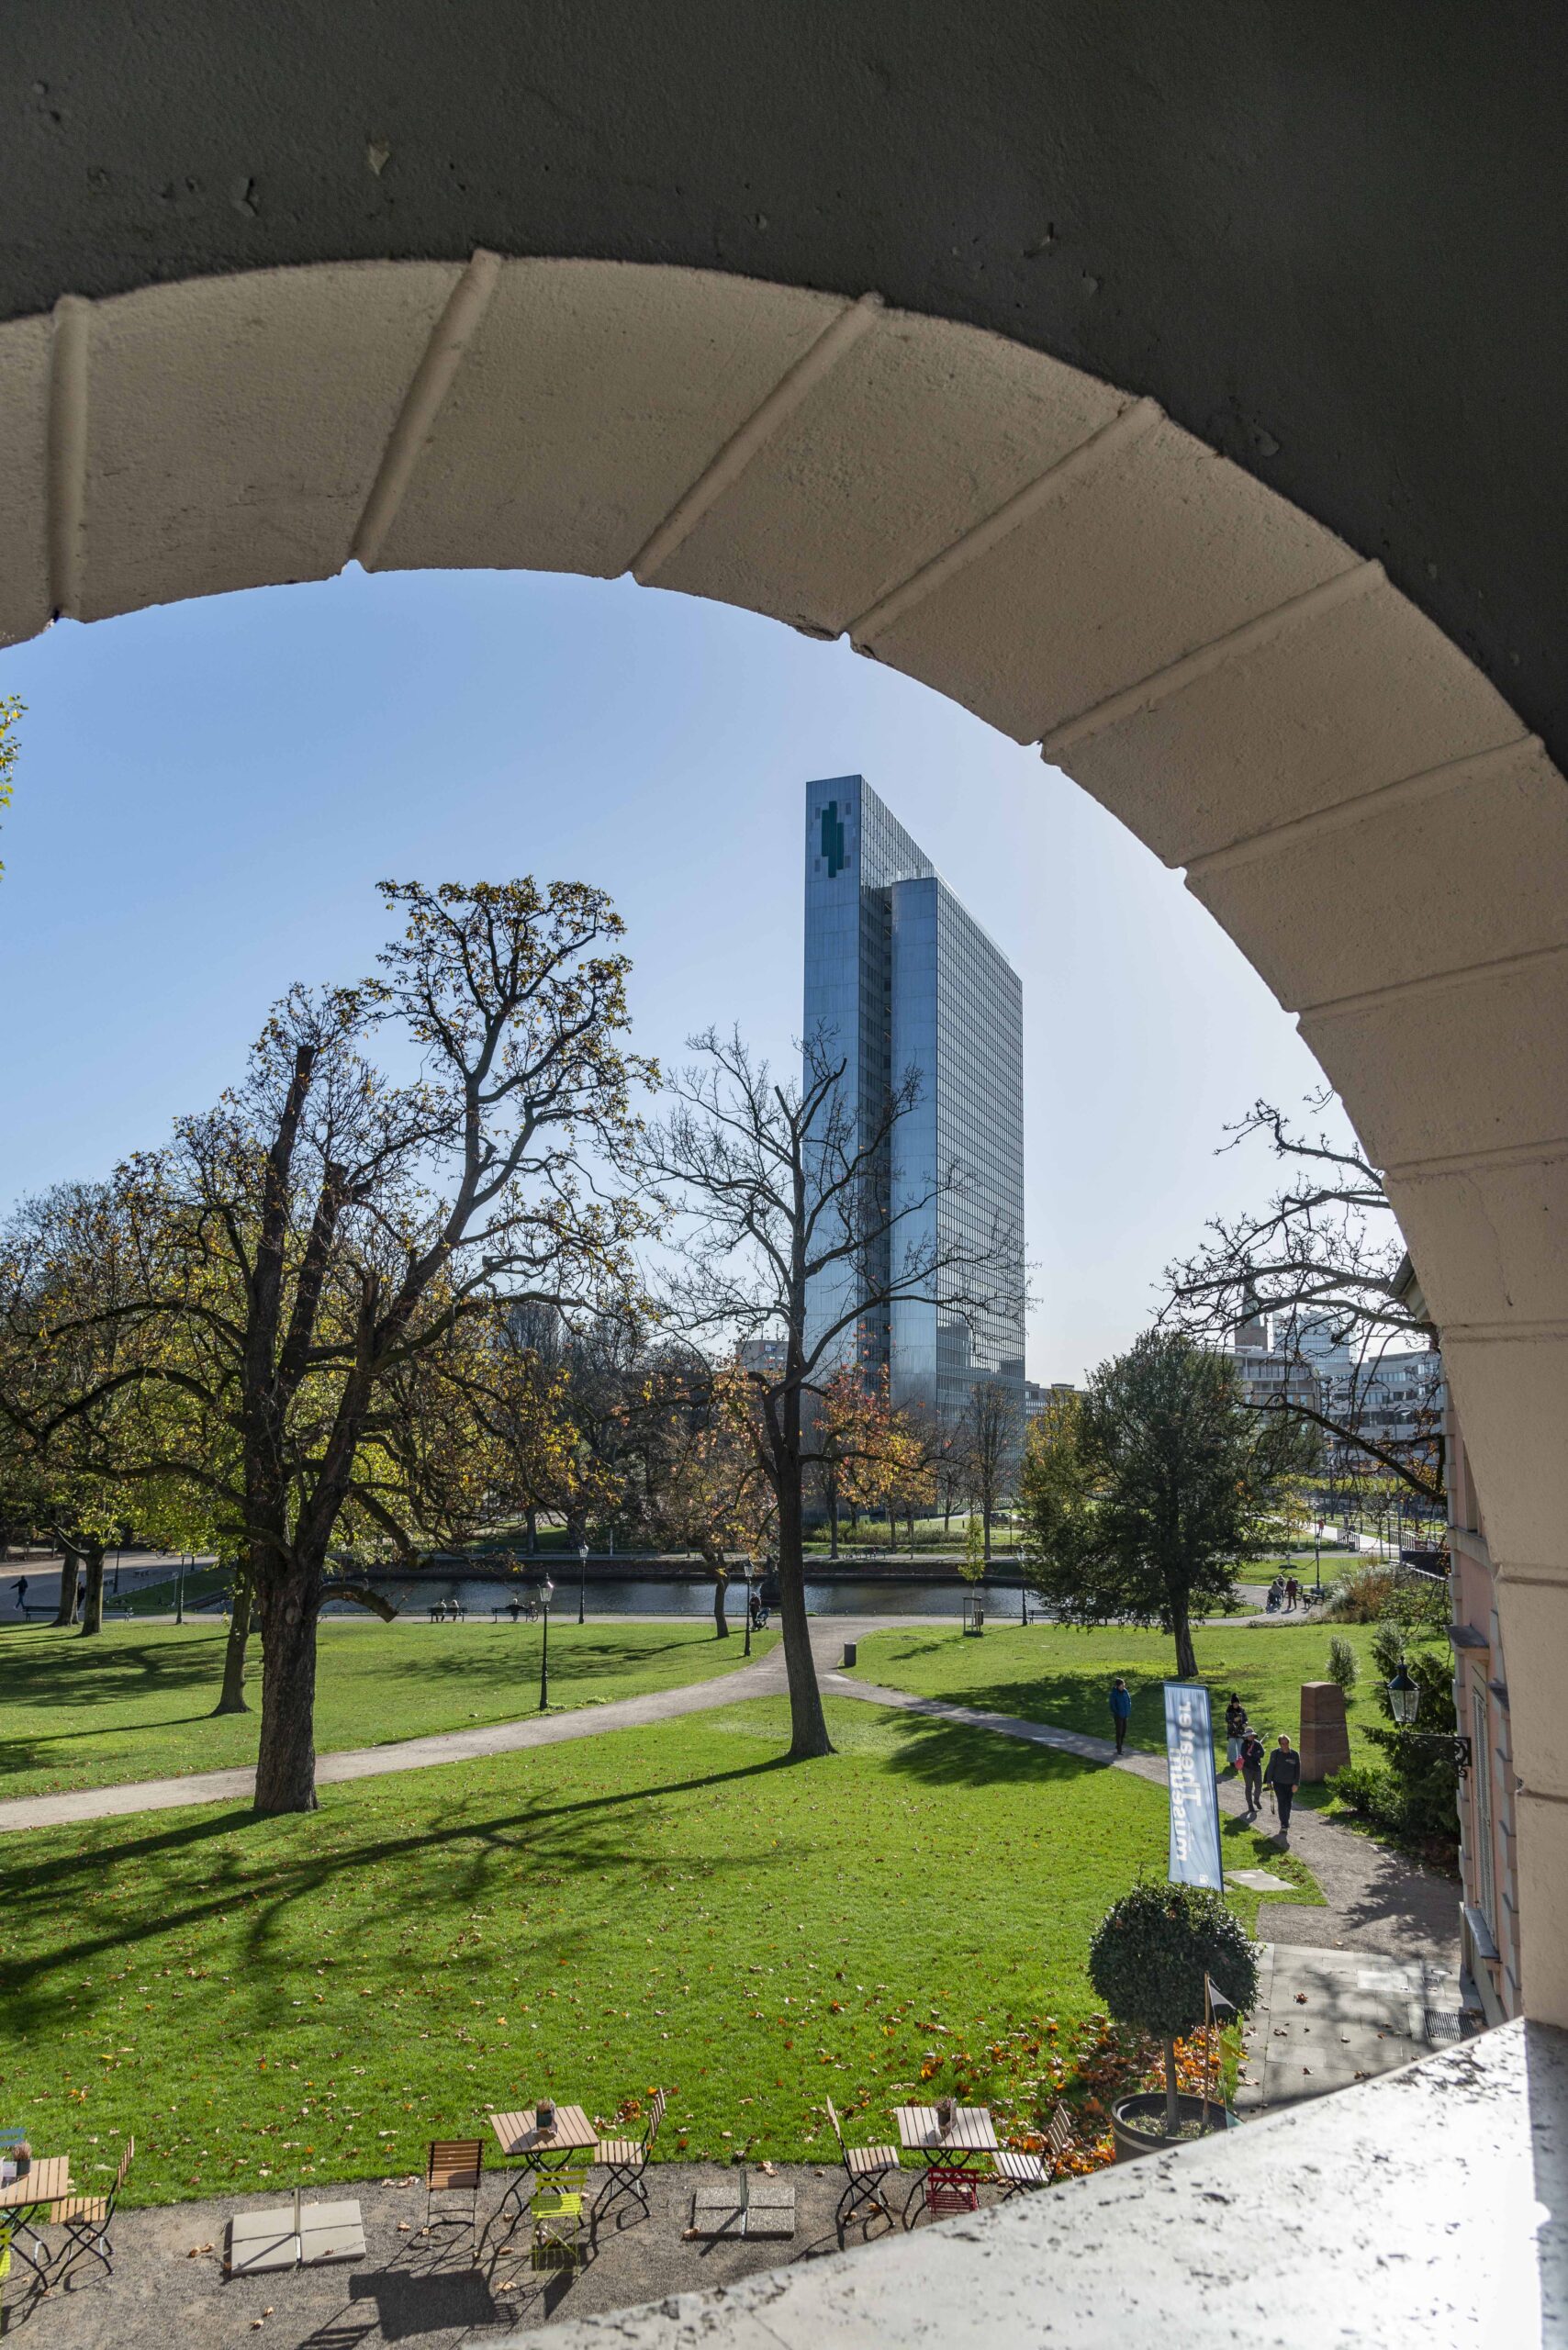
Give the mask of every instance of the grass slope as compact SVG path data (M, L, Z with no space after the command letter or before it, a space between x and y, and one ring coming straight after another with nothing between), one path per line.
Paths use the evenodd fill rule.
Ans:
M39 2152L68 2151L82 2184L97 2185L126 2131L139 2141L131 2188L140 2202L418 2169L431 2136L465 2132L547 2090L606 2120L665 2085L674 2095L660 2154L827 2159L823 2091L884 2138L901 2092L924 2079L993 2103L1002 2119L1023 2120L1050 2098L1073 2032L1095 2008L1083 1969L1090 1933L1109 1902L1144 1869L1164 1874L1167 1807L1160 1791L1131 1777L989 1736L840 1700L828 1706L838 1753L811 1766L780 1765L787 1707L771 1698L585 1743L325 1789L317 1815L268 1822L215 1808L14 1838L0 1857L0 2123L26 2127ZM1227 1822L1227 1865L1272 1850Z
M94 1639L44 1628L7 1633L0 1641L0 1784L8 1798L244 1764L255 1758L260 1705L260 1642L252 1641L251 1715L213 1718L227 1636L221 1627L129 1627L116 1624ZM322 1752L515 1718L537 1708L541 1631L527 1625L397 1623L326 1618L320 1626L315 1740ZM711 1621L675 1619L661 1623L553 1623L550 1635L551 1709L581 1707L705 1679L742 1662L743 1636L715 1641ZM777 1634L753 1637L753 1660L767 1651Z
M959 1630L922 1626L879 1633L859 1643L857 1675L875 1684L1105 1737L1113 1735L1107 1695L1114 1674L1125 1673L1134 1701L1127 1742L1137 1750L1165 1751L1162 1682L1174 1673L1171 1640L1159 1632L1033 1625L989 1628L980 1639L965 1638ZM1361 1677L1346 1707L1352 1759L1378 1759L1361 1733L1380 1720L1372 1693L1372 1626L1294 1627L1271 1623L1200 1628L1193 1636L1201 1677L1210 1688L1217 1751L1224 1752L1223 1711L1232 1690L1239 1694L1252 1721L1271 1740L1282 1730L1299 1737L1301 1683L1327 1678L1329 1639L1338 1634L1356 1651Z

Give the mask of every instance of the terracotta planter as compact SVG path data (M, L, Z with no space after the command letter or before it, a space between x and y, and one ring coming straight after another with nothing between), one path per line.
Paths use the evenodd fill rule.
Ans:
M1112 2131L1117 2162L1168 2150L1171 2146L1193 2143L1188 2139L1171 2139L1165 2136L1166 2098L1163 2089L1134 2095L1119 2101L1112 2110ZM1234 2119L1221 2104L1211 2100L1205 2108L1203 2098L1182 2092L1176 2100L1182 2123L1199 2122L1210 2132L1234 2126Z

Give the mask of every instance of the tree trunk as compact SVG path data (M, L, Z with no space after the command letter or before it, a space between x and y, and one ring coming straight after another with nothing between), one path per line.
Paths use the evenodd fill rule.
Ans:
M103 1628L105 1559L104 1545L99 1541L89 1545L84 1552L86 1584L81 1628L82 1636L100 1635Z
M992 1509L991 1501L988 1497L982 1503L983 1559L988 1565L992 1561Z
M536 1556L538 1552L537 1513L535 1506L530 1505L525 1512L528 1556Z
M1168 2136L1175 2138L1180 2127L1180 2111L1178 2103L1176 2051L1174 2039L1167 2038L1163 2042L1164 2052L1166 2099L1166 2129Z
M252 1598L250 1569L237 1566L233 1583L232 1608L228 1634L221 1692L213 1716L248 1713L250 1709L244 1693L248 1640L251 1626Z
M727 1639L730 1633L726 1614L727 1583L727 1570L721 1565L716 1571L713 1608L715 1623L715 1638Z
M801 1470L798 1457L785 1462L778 1483L780 1609L790 1707L791 1740L788 1760L798 1762L833 1754L815 1671L805 1606L801 1517Z
M1186 1600L1184 1596L1171 1607L1171 1628L1175 1642L1177 1676L1184 1680L1195 1680L1199 1674Z
M836 1479L829 1477L827 1493L830 1530L830 1558L835 1561L839 1556L839 1504Z
M313 1811L317 1807L314 1771L313 1714L316 1665L316 1632L319 1596L319 1568L292 1560L284 1571L273 1566L270 1588L259 1595L263 1668L262 1714L254 1803L256 1814L265 1816Z
M58 1607L55 1623L58 1628L67 1628L74 1624L76 1618L78 1571L78 1552L70 1549L63 1549Z

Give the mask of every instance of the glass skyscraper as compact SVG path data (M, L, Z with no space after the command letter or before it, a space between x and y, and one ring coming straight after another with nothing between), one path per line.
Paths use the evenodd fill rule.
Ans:
M1000 1310L960 1314L950 1301L967 1286L961 1274L935 1284L935 1294L860 1312L857 1336L841 1351L872 1375L886 1370L892 1403L958 1418L977 1381L995 1381L1015 1390L1019 1427L1023 1426L1024 1326L1022 989L1016 973L863 778L852 775L807 784L804 1036L822 1037L845 1069L841 1086L861 1132L874 1132L888 1095L912 1068L920 1073L919 1099L894 1126L885 1175L896 1217L891 1246L901 1257L911 1243L988 1250L999 1233L1008 1236L1007 1261L988 1277L1010 1297ZM820 1330L850 1303L842 1282L823 1275L808 1303L809 1326ZM962 1182L912 1214L954 1168Z

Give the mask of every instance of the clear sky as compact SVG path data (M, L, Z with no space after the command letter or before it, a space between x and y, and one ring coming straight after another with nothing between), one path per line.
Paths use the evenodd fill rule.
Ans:
M0 657L0 688L27 701L15 804L0 834L0 1199L103 1171L232 1080L270 1002L291 980L349 979L368 967L381 935L377 878L581 878L609 889L628 920L636 1046L669 1059L695 1028L732 1024L791 1069L801 1016L803 781L861 771L1020 970L1025 999L1028 1250L1036 1270L1029 1375L1070 1380L1130 1340L1152 1312L1159 1270L1217 1208L1264 1196L1267 1163L1214 1155L1224 1125L1260 1093L1295 1104L1319 1080L1316 1065L1260 979L1173 875L1066 778L923 688L850 653L734 610L632 586L526 574L359 575L198 602L83 627L69 622Z

